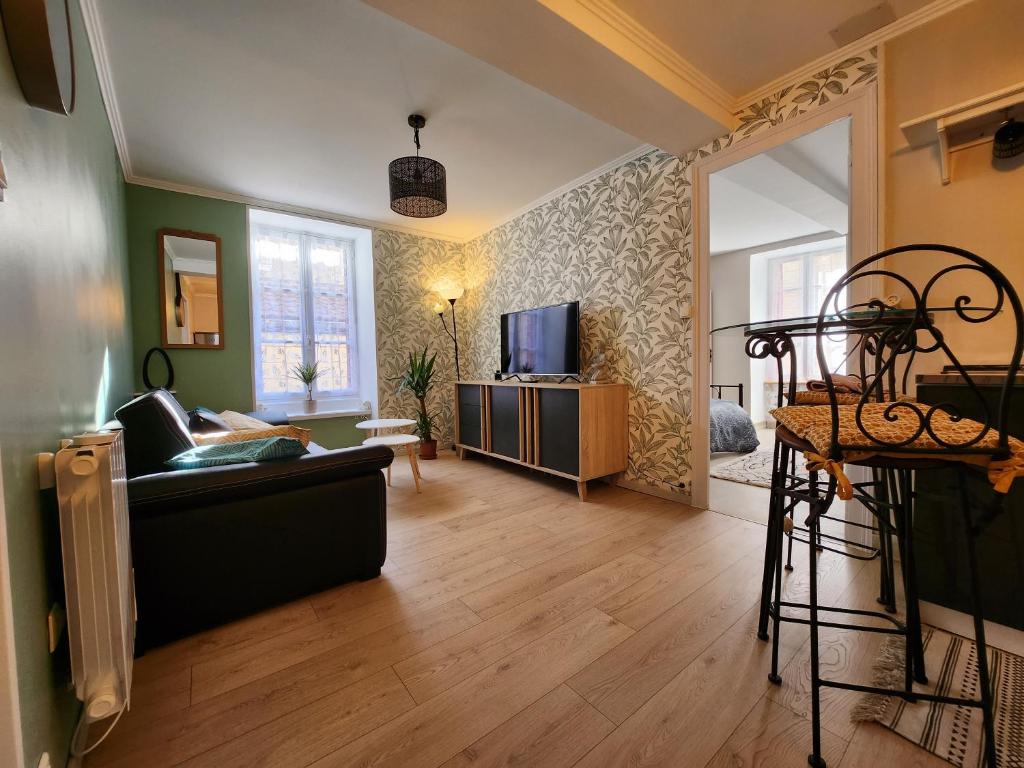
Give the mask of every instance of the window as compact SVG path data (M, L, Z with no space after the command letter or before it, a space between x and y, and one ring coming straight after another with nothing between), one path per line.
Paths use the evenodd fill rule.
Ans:
M318 362L323 375L314 383L314 395L322 411L365 411L375 399L375 363L373 359L372 264L360 269L358 254L363 249L369 259L369 231L362 237L346 236L356 228L266 212L252 211L250 219L250 258L252 289L254 381L257 405L296 411L306 396L305 386L293 373L297 365ZM362 302L370 305L369 314L359 311ZM370 273L369 281L359 279L359 271ZM359 283L370 284L369 297ZM369 324L369 335L359 326Z
M802 317L816 318L828 291L847 270L845 240L826 249L803 253L782 253L769 257L767 262L768 286L767 310L768 320ZM795 338L798 381L821 378L814 337ZM845 340L825 338L824 346L830 369L833 373L843 373L846 350ZM775 371L768 365L769 376L775 378Z

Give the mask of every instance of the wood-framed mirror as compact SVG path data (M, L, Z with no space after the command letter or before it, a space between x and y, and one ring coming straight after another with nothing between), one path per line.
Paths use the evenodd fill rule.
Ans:
M174 229L161 229L158 233L158 250L159 300L162 341L163 348L198 349L224 349L221 241L217 235Z

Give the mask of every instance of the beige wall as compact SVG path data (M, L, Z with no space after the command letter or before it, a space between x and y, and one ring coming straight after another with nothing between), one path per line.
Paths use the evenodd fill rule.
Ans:
M887 43L885 53L886 239L889 246L918 242L935 242L960 246L994 262L1020 291L1024 292L1024 163L1021 158L994 167L989 143L954 154L951 184L944 186L940 182L937 145L918 149L909 148L898 124L1024 80L1024 3L1019 0L979 0ZM941 325L956 353L965 362L1007 362L1007 329L1012 325L1005 314L983 327L969 327L946 319ZM918 285L936 272L936 261L891 260L890 266ZM945 283L939 298L947 300L972 289L961 273ZM943 364L933 355L928 370ZM973 297L980 303L988 298L982 291Z

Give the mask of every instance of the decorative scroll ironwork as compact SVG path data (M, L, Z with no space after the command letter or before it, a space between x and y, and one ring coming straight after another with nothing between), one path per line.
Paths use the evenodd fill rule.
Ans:
M745 346L745 352L749 358L764 360L770 358L775 359L777 379L779 386L777 394L777 407L783 407L786 398L791 402L795 402L797 381L795 348L791 336L785 332L766 332L748 336ZM784 362L788 356L789 363L789 376L784 378ZM782 382L786 382L785 391Z
M904 246L883 251L856 264L828 291L816 323L816 352L832 415L832 459L839 459L845 450L863 449L867 445L883 447L887 452L922 453L932 449L911 446L925 433L939 447L965 453L1004 456L1008 454L1008 397L1021 364L1024 329L1024 314L1018 294L1002 272L986 260L968 251L945 245L921 244ZM996 318L1005 308L1012 312L1014 324L1006 376L997 408L993 412L970 373L957 356L935 320L937 286L954 278L959 286L978 282L980 276L984 289L995 294L990 306L977 306L966 293L957 293L952 307L942 307L944 317L978 326ZM950 403L926 405L897 398L901 389L905 393L910 369L917 355L939 354L960 377L976 403L978 429L969 430L963 439L953 439L937 426L936 413L956 424L964 419L959 409ZM838 333L862 337L863 362L873 355L874 377L855 407L855 422L869 442L852 445L839 444L840 422L837 388L827 362L823 338ZM901 253L933 258L936 252L957 258L956 263L938 268L920 291L907 277L885 267L883 260ZM893 309L876 300L841 307L844 295L852 294L851 287L861 280L891 280L909 296L912 307ZM870 401L889 402L881 416L888 423L901 423L904 428L899 437L882 434L864 419L864 408ZM995 430L996 441L984 439Z

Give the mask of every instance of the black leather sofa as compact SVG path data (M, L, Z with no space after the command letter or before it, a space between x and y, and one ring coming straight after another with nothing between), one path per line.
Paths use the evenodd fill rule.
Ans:
M189 416L170 393L160 390L142 395L115 412L124 429L131 538L138 615L136 653L149 648L354 579L369 579L378 576L386 555L386 487L381 470L390 464L394 455L386 448L371 446L328 451L310 442L308 454L293 459L164 472L166 460L195 444L188 430Z

